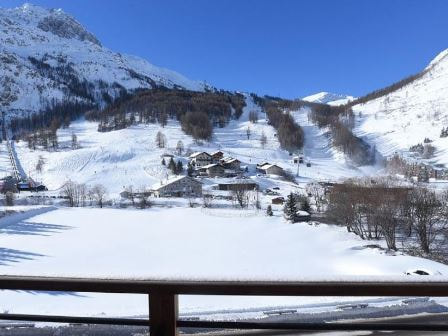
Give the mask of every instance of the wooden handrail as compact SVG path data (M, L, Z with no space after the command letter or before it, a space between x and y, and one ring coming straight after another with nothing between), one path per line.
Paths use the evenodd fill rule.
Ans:
M151 319L136 319L102 318L12 314L0 314L0 319L5 320L100 324L141 325L150 325L152 336L175 336L178 327L201 328L269 329L322 330L385 330L448 331L448 325L389 323L358 323L354 324L340 323L331 323L249 322L183 321L178 319L177 296L183 294L206 295L249 295L272 296L420 296L448 297L448 281L437 281L433 282L413 281L402 282L396 281L306 281L301 282L281 281L229 281L167 280L101 279L16 276L0 276L0 289L13 290L89 292L87 293L116 293L145 294L149 295L149 309Z

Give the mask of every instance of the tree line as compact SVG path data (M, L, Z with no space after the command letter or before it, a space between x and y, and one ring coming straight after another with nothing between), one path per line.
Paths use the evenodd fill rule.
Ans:
M99 131L107 131L125 128L137 123L157 123L164 127L170 118L180 121L183 131L197 139L210 139L213 132L213 127L224 127L232 118L237 119L241 116L245 102L243 95L224 91L213 91L199 92L177 89L156 88L149 90L140 90L133 95L117 100L102 110L97 109L86 114L87 119L99 122Z
M363 239L371 240L384 238L388 248L392 250L398 250L398 243L401 242L403 248L412 253L430 256L436 259L445 257L443 251L446 247L448 230L448 192L437 193L436 191L421 186L415 187L398 184L389 179L377 180L364 180L352 180L337 184L332 188L328 196L328 203L327 214L329 219L340 225L345 226L349 232L353 232Z
M72 121L78 119L87 111L96 107L93 104L76 101L65 100L61 102L52 101L48 106L39 113L35 113L25 117L12 119L9 124L11 132L12 132L14 139L25 139L30 134L37 131L41 131L43 132L50 131L54 132L54 128L58 129L60 127L68 127Z
M359 138L353 134L352 130L354 126L355 117L351 108L344 106L334 106L323 104L313 104L308 115L309 119L320 128L328 128L331 133L333 145L338 148L352 159L357 165L365 165L374 163L375 157L375 150Z
M297 124L292 116L291 117L290 111L297 110L303 105L303 102L299 100L287 100L278 98L274 99L267 97L261 97L254 95L252 96L257 104L262 107L265 112L268 119L268 123L274 127L277 131L277 137L281 147L282 148L290 152L294 152L302 148L304 144L304 136L303 129Z

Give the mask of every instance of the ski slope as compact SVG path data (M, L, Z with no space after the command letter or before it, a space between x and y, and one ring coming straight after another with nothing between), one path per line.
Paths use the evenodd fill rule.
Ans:
M277 211L273 218L260 214L239 220L204 213L200 208L182 208L137 210L79 208L49 208L41 210L35 208L28 214L19 214L14 217L0 219L0 274L113 278L201 280L329 280L334 279L421 280L420 277L405 276L406 271L418 268L433 274L424 279L438 281L448 276L448 266L435 262L398 253L393 255L380 249L367 247L367 242L339 227L321 224L317 226L301 223L293 225L285 221ZM106 316L147 314L147 297L140 295L106 295L79 293L45 293L10 291L0 291L0 311L7 310L12 313L67 314ZM278 306L326 305L337 302L354 300L351 298L318 298L185 296L180 299L181 312L186 313L232 309L249 309Z
M309 168L304 165L300 166L299 174L303 177L314 180L336 180L358 176L373 175L381 168L373 166L364 166L360 167L353 165L347 157L341 152L333 147L331 143L330 133L325 129L320 129L308 119L309 108L305 107L291 113L295 120L303 128L305 141L303 151L304 157L306 161L312 163L312 167Z
M36 181L41 181L51 190L58 190L69 179L80 183L105 185L112 197L116 197L126 187L131 185L136 189L146 188L166 178L170 173L161 163L161 155L165 153L176 154L176 145L179 140L183 142L186 150L211 152L219 149L229 156L239 159L248 169L250 175L263 185L271 183L267 177L256 177L256 164L267 161L278 165L295 173L297 168L288 152L281 149L274 129L267 123L265 115L247 94L246 99L247 106L243 110L242 116L237 120L232 120L223 128L215 128L213 139L209 142L197 143L189 136L183 133L177 121L170 120L167 126L163 128L156 124L138 125L126 129L102 133L97 131L98 123L80 120L71 124L69 128L58 130L60 148L56 151L30 150L25 142L18 143L15 147L20 162L24 170ZM305 134L305 153L307 161L311 162L312 166L300 165L300 181L305 182L313 179L336 180L342 178L361 175L370 173L370 171L358 168L346 163L343 155L332 150L325 133L307 121L307 110L301 110L293 113L296 120L303 126ZM167 148L160 149L154 144L157 131L164 133L167 139ZM77 134L80 149L71 149L71 133ZM254 124L249 121L250 111L259 111L259 122ZM42 173L36 171L36 165L41 155L45 161ZM263 131L268 140L266 146L262 148L260 138ZM187 158L184 153L183 157L175 155L175 160L181 160L186 168ZM247 138L247 128L251 129L249 138ZM282 183L275 179L274 183Z

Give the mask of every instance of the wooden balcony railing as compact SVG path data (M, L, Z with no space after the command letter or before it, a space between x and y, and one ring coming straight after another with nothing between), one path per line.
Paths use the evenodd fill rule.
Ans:
M10 314L0 314L0 320L10 320L40 322L73 323L139 326L148 326L152 336L175 336L178 328L254 329L320 331L359 331L364 330L405 331L448 331L448 324L369 323L312 323L270 322L206 321L194 320L184 321L178 319L178 295L248 295L271 296L360 296L364 297L375 296L387 297L408 296L417 296L448 297L448 282L308 282L274 282L252 281L248 282L234 281L173 281L64 278L7 276L0 276L0 289L11 290L56 291L62 291L96 293L114 293L147 294L149 298L149 309L150 315L148 319L108 318L61 316Z

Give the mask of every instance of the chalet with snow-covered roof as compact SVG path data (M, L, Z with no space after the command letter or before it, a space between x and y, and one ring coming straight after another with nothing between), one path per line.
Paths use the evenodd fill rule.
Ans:
M151 187L152 194L156 197L198 197L202 196L202 183L193 178L186 176L176 176L176 177L161 181L161 182L156 184Z
M189 158L190 160L191 165L192 165L197 169L210 164L213 163L212 157L209 153L205 152L196 152L192 154L191 154Z
M221 177L225 175L225 168L220 164L212 163L214 164L211 164L201 167L201 173L205 173L207 176L212 177Z
M270 164L269 162L262 162L257 164L257 169L262 167L262 166Z
M229 170L239 171L241 168L241 161L237 160L239 159L231 158L227 158L222 161L222 164L225 169L231 169Z
M212 159L214 163L218 163L223 159L224 155L225 154L221 151L216 151L211 153Z
M266 164L258 168L259 171L265 174L270 175L282 175L283 173L283 168L280 167L274 164Z

